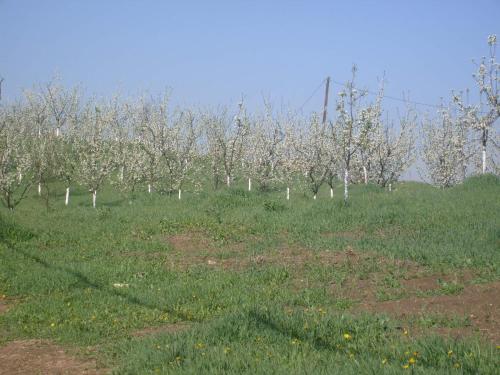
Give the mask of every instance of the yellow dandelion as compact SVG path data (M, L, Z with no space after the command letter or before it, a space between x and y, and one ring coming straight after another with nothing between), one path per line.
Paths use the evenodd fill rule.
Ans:
M412 365L416 363L416 359L412 357L409 359L409 364L411 364Z
M291 344L294 345L295 345L299 344L300 340L296 338L295 338L291 340Z
M455 363L454 366L456 368L460 368L461 367L460 363Z
M404 369L408 369L409 368L409 364L406 364L401 367Z
M382 361L382 365L383 363L384 365L388 363L388 361L385 357Z
M404 329L403 333L404 335L408 335L409 333L410 332L406 329Z
M55 323L51 323L50 325L51 327L55 327L56 324Z
M419 356L419 352L418 351L414 351L413 354L414 357L418 357Z
M410 351L406 351L403 353L407 356L410 355Z
M450 350L447 352L448 356L452 356L453 355L453 351L451 350Z
M223 351L224 351L224 354L228 354L232 351L231 350L229 347L225 347Z
M344 339L347 340L351 340L352 338L352 336L348 333L344 333L343 336Z

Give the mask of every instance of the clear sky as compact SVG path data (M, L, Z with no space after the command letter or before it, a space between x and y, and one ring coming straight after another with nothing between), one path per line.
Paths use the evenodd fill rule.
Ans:
M494 33L500 34L500 0L453 0L303 1L262 0L246 1L132 1L120 0L50 1L0 0L0 76L4 77L4 100L18 97L23 89L49 80L58 73L67 85L82 84L90 94L107 95L119 90L126 95L135 95L144 90L156 93L169 86L176 103L183 105L210 106L236 103L243 92L250 107L262 103L262 97L270 98L276 105L301 106L326 75L343 82L349 78L351 65L357 63L359 70L359 82L363 88L377 89L377 78L385 73L387 94L397 96L409 91L412 99L436 104L440 97L449 97L450 90L475 86L470 74L475 70L471 60L488 53L487 36ZM322 109L322 93L321 89L304 107L305 111Z

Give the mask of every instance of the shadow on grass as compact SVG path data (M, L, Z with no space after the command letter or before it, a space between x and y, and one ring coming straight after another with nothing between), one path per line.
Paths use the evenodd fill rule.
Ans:
M282 336L284 336L291 339L296 338L302 341L308 342L318 350L337 350L336 346L319 337L313 337L307 336L292 327L287 326L284 322L279 322L273 319L268 315L254 309L249 312L249 317L255 321L259 325L265 328L275 332Z
M153 310L158 310L164 313L167 313L184 321L192 321L192 318L186 314L156 305L147 302L139 298L116 289L99 284L93 281L87 276L80 272L67 267L51 264L37 256L23 250L10 244L11 249L20 253L27 258L50 270L55 270L64 272L74 277L83 285L88 288L94 289L111 295L122 297L130 303L135 305Z

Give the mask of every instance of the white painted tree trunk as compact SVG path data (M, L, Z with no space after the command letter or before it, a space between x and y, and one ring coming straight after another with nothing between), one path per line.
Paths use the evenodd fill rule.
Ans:
M482 151L482 173L485 174L486 172L486 146L483 146Z
M252 185L252 181L250 177L248 180L248 191L251 191Z
M344 174L344 201L347 202L348 198L348 191L349 177L349 173L347 169L345 169Z
M181 189L178 189L178 199L181 200L181 196L182 192Z
M317 198L316 194L314 194L313 199L316 200Z
M119 177L121 182L123 182L124 178L124 166L121 166L120 169L120 177Z
M288 200L290 200L290 189L291 188L287 187L286 198Z
M58 128L60 127L56 128L56 137L59 137L60 135L60 128Z
M367 184L368 182L368 175L366 166L363 166L364 179L364 183Z
M94 208L96 208L96 200L97 192L98 191L94 190L92 196L93 209Z
M151 193L151 184L148 184L148 193Z
M18 177L18 182L21 183L22 181L23 176L21 172L19 172Z
M41 196L41 183L38 183L38 195Z
M231 179L229 175L227 176L226 177L226 183L228 187L230 187Z
M69 202L69 200L70 188L68 187L66 188L65 201L65 205L68 206Z
M333 188L330 188L330 196L332 199L334 195L333 192Z
M393 191L392 190L392 185L390 182L389 187L389 192Z

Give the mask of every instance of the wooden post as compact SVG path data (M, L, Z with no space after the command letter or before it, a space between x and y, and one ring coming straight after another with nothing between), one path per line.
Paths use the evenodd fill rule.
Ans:
M327 77L326 80L325 91L324 104L323 113L323 117L322 122L324 126L325 124L327 119L327 115L328 101L329 91L330 77Z

